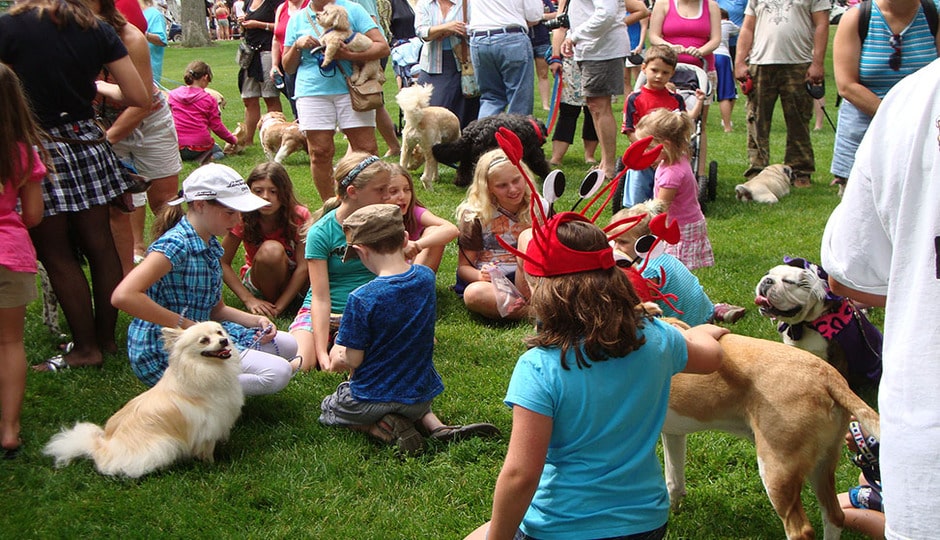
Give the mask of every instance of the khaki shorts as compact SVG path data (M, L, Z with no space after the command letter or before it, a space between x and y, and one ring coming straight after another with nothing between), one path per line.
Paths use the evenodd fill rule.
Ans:
M581 71L582 78L581 83L581 94L585 97L598 97L618 95L622 95L624 91L623 72L625 57L613 58L615 59L596 61L587 60L578 62L578 66Z
M261 51L261 57L262 69L264 80L260 82L253 78L246 76L241 90L241 98L245 99L256 98L275 98L280 96L280 92L276 87L270 74L272 65L271 51Z
M36 274L25 272L14 272L3 266L0 266L0 309L14 308L24 306L37 298Z
M345 381L340 384L335 392L322 400L321 407L321 415L318 420L322 424L331 426L370 425L378 422L385 414L399 414L414 422L420 419L431 410L431 401L412 404L408 404L388 402L372 402L360 401L351 395L349 382Z

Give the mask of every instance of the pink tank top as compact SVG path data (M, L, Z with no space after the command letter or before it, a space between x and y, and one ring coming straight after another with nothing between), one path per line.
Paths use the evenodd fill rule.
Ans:
M276 38L283 48L285 40L286 32L286 28L291 16L289 10L290 6L288 1L284 1L278 8L277 15L278 13L278 21L273 33ZM305 9L309 5L309 0L304 0L301 9Z
M667 42L688 47L700 47L710 40L710 16L708 6L708 0L700 0L700 12L696 18L686 18L679 14L676 4L676 0L669 0L669 9L662 24L662 36ZM703 60L687 54L678 54L678 62L703 67ZM707 68L710 72L715 70L713 54L707 54L704 59L707 64Z

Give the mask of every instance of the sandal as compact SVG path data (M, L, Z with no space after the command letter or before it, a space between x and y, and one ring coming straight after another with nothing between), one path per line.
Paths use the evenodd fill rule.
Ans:
M297 374L301 369L303 365L303 356L301 355L295 355L295 356L289 359L288 362L289 364L293 362L295 359L299 359L299 362L296 368L292 370L292 376Z
M482 438L499 436L501 433L497 427L488 423L477 423L460 426L442 426L430 431L429 438L446 443L447 442L458 441L474 437L480 437Z
M23 445L22 440L19 440L18 446L14 448L2 448L3 452L2 460L11 460L16 459L19 455L22 449Z
M63 370L70 369L71 367L67 362L64 354L60 355L57 355L39 364L32 366L33 371L48 372L57 372Z
M400 415L396 414L387 414L379 420L376 425L384 434L388 436L388 442L396 446L399 451L406 456L414 456L423 452L425 445L425 440L416 430L412 422Z

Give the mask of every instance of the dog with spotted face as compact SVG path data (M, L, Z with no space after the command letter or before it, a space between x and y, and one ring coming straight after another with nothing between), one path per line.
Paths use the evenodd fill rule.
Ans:
M784 264L772 267L756 286L755 303L763 316L779 321L778 329L784 343L806 350L827 361L839 370L854 388L867 382L877 385L881 375L882 334L855 305L850 299L833 294L829 289L828 276L822 268L804 259L787 257Z
M84 457L92 459L100 474L137 478L190 457L212 463L216 443L227 439L244 403L244 394L238 378L242 371L240 357L231 340L221 325L215 322L202 322L185 330L163 328L164 345L170 350L168 366L163 376L155 386L131 400L108 420L104 428L85 422L56 434L44 448L43 453L54 458L56 467L67 465L74 459Z

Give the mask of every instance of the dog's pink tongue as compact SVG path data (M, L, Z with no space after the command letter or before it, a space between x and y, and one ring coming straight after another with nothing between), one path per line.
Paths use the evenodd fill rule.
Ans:
M764 307L771 307L771 304L767 298L763 296L759 295L755 297L755 303L757 306Z

